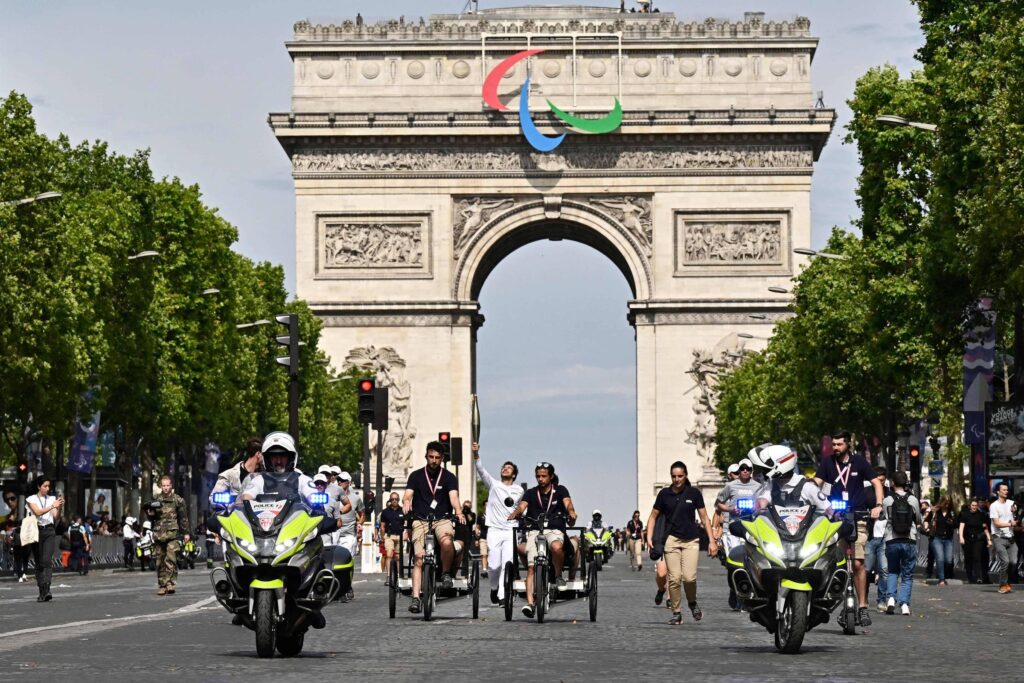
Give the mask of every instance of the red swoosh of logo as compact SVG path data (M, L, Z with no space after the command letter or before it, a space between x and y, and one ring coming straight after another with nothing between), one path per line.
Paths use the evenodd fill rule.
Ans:
M497 88L502 78L515 64L524 59L546 51L542 49L536 49L519 52L500 62L488 75L483 85L482 94L484 102L489 106L497 110L508 110L507 106L498 99Z

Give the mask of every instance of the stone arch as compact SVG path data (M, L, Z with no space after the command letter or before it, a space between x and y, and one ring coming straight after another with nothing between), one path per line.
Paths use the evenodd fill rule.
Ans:
M555 206L540 199L521 204L495 216L472 236L456 264L452 290L456 299L464 301L478 301L480 291L488 275L504 258L519 248L533 242L548 239L566 239L586 244L608 257L624 275L636 300L649 300L653 293L651 266L643 248L627 229L604 212L584 202L565 200Z

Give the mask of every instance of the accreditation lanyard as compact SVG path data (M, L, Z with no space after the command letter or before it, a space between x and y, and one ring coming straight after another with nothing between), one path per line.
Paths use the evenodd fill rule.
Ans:
M425 476L428 482L428 487L430 490L432 498L436 500L436 492L438 489L443 478L444 470L442 469L438 474L437 481L433 484L431 484L428 471L424 470Z
M837 461L836 464L838 476L835 481L843 486L843 490L842 494L845 501L848 497L848 490L849 492L848 482L852 466L852 460L847 462L846 466L840 469Z
M544 507L544 513L548 513L553 503L553 499L555 494L555 489L553 486L548 497L548 501L546 507ZM539 489L537 491L538 507L543 506L543 503Z

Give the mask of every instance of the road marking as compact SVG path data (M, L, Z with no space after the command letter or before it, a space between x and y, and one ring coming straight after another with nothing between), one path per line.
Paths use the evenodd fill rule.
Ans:
M153 614L89 620L23 629L0 634L0 651L16 650L27 644L78 637L132 623L167 620L206 609L208 605L217 599L213 596L170 611ZM26 639L25 636L34 636Z

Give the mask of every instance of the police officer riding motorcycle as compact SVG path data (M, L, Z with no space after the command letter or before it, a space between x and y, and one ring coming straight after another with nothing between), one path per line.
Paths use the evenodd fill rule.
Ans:
M609 561L614 554L614 550L611 531L603 523L603 518L600 510L594 509L591 523L586 529L583 536L584 548L588 561L595 562L598 570L602 569L603 565Z

